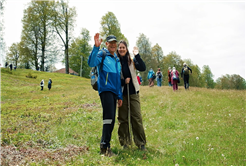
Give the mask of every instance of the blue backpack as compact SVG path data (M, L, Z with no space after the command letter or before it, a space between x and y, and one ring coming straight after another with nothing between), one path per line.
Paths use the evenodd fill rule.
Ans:
M97 83L98 77L97 66L94 67L93 66L90 72L91 80L91 85L94 90L98 91L98 87ZM103 53L102 60L100 68L100 72L102 69L104 60L106 56L106 52L103 50L102 49Z

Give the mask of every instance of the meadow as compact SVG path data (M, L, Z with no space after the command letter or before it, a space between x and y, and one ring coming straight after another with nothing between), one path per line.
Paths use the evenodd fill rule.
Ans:
M30 165L35 166L54 165L58 166L65 165L119 165L158 165L162 166L201 165L222 165L235 166L246 165L245 145L246 141L245 126L246 122L245 111L245 91L229 90L220 90L190 87L189 91L180 86L176 93L168 86L156 87L141 86L140 93L141 109L147 141L147 152L141 151L134 145L129 149L123 150L119 143L117 134L118 126L117 118L111 141L112 151L118 155L111 157L104 157L99 154L99 147L102 128L102 112L100 100L97 92L93 90L88 79L66 74L44 72L22 69L11 71L1 67L1 165ZM51 90L47 88L47 82L50 77L53 82ZM39 84L43 78L45 82L45 86L42 92ZM28 74L37 78L27 78Z

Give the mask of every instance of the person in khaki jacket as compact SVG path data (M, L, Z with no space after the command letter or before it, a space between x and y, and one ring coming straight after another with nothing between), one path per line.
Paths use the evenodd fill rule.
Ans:
M137 78L136 74L136 70L141 71L145 71L146 67L138 52L138 48L134 47L133 53L135 58L131 59L127 46L127 43L124 41L120 41L118 45L117 55L120 59L121 64L122 68L122 74L123 76L121 80L121 84L123 88L123 102L122 107L119 108L118 113L118 123L119 121L118 135L120 143L123 148L128 148L129 145L131 145L131 138L129 129L129 125L132 127L133 137L136 146L141 150L146 150L145 146L146 144L146 139L145 132L143 126L141 111L140 104L139 92L140 88ZM128 111L130 111L130 125L128 119ZM129 100L128 98L129 95Z

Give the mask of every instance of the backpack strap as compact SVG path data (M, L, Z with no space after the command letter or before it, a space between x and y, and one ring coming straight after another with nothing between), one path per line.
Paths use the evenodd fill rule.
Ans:
M100 72L102 69L104 60L106 56L106 53L103 49L102 51L103 53L102 60L100 68Z

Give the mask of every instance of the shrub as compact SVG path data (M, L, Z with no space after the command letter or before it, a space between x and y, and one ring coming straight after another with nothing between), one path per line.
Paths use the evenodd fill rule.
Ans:
M29 78L33 78L36 79L37 77L37 75L32 75L31 73L27 73L29 74L25 77Z

